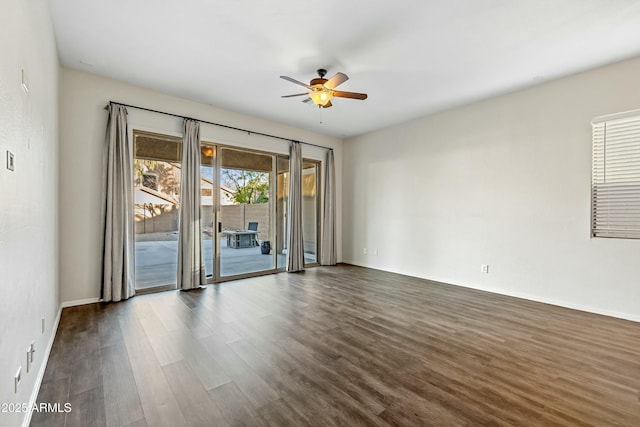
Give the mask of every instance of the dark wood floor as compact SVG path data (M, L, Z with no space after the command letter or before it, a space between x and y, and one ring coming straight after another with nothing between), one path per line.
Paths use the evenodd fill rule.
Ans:
M88 426L275 425L279 426L440 425L640 425L640 324L358 267L311 268L302 274L279 274L215 285L201 291L164 293L140 296L123 303L85 305L64 310L38 399L39 402L71 402L70 414L34 413L32 425Z

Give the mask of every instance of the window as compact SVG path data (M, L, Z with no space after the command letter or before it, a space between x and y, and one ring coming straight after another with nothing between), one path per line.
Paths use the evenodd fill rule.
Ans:
M597 118L592 122L593 139L592 178L592 209L591 232L592 237L640 238L640 109L632 112Z

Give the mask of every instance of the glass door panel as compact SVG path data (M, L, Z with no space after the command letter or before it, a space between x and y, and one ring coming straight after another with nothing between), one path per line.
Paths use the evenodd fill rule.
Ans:
M302 202L302 212L304 255L305 265L313 265L318 263L318 250L319 206L318 197L319 167L320 163L316 161L303 159ZM277 240L276 251L278 268L286 268L288 218L287 216L289 189L289 158L284 156L278 156L277 165L277 197L276 204Z
M302 215L303 233L304 259L305 265L312 265L318 263L318 228L319 208L318 197L319 167L319 162L307 160L303 160L302 187Z
M274 247L277 260L277 269L286 269L287 237L288 221L287 217L289 186L289 161L288 157L282 156L278 156L277 161L277 186L276 209L276 229L277 235L275 249Z
M232 148L220 147L218 151L219 155L220 184L219 199L219 233L218 243L219 273L220 277L238 276L267 271L275 269L274 255L271 246L275 241L275 224L274 217L275 207L272 201L272 190L275 180L273 155L266 154Z
M180 182L181 140L170 136L134 131L134 213L135 235L135 285L137 290L165 287L175 287L177 280L177 259L178 215L180 199Z
M201 220L202 226L202 232L203 254L204 259L206 276L208 281L212 281L215 277L215 255L214 257L216 231L215 226L216 200L216 179L215 168L216 146L204 144L201 147L201 165L200 169L201 177L201 207L202 216Z

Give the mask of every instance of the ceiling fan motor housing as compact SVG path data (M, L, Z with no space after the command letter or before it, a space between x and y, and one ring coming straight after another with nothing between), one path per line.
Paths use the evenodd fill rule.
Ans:
M310 81L310 86L323 85L329 80L322 78L315 78Z
M314 90L322 90L324 85L328 80L323 77L327 74L327 70L322 68L317 70L317 72L319 76L319 78L315 78L310 81L310 86L314 86Z

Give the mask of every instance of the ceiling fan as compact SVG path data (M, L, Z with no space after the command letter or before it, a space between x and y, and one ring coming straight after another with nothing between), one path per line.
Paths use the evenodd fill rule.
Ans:
M327 72L327 69L318 69L317 71L319 78L312 79L308 85L304 83L287 76L279 76L283 79L307 88L310 92L282 96L282 98L287 98L301 96L308 96L302 102L312 102L320 108L328 108L332 106L331 99L335 97L347 98L363 100L367 99L367 94L362 93L339 91L335 90L335 88L349 79L346 74L339 72L329 79L324 78Z

